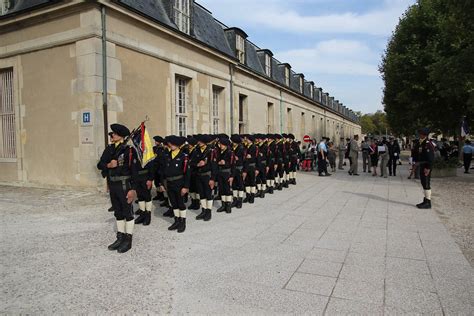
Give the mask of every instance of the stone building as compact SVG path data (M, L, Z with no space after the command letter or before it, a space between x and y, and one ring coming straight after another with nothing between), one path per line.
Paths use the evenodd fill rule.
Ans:
M102 182L96 169L96 162L106 143L107 126L117 121L133 128L148 116L147 126L152 135L214 133L292 132L300 139L306 134L318 139L324 135L334 139L361 133L356 115L302 74L294 71L289 64L276 60L270 50L260 48L249 40L247 34L237 27L228 27L214 18L210 12L192 0L63 0L0 0L0 182L27 185L93 187L101 186Z

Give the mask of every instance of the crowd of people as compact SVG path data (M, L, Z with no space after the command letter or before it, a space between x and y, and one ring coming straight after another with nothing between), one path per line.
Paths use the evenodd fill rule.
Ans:
M135 224L149 225L151 221L152 204L152 189L154 184L157 191L154 199L163 201L162 206L166 206L167 210L162 216L173 217L174 221L168 230L183 233L186 229L187 209L202 211L196 216L196 220L211 221L214 200L221 200L220 206L215 212L231 214L233 208L241 209L244 203L253 204L256 198L264 199L266 194L272 194L296 184L296 173L300 157L299 143L292 134L214 135L201 134L185 137L172 135L165 137L155 136L155 158L143 167L140 162L139 153L136 148L126 143L131 131L121 124L111 124L110 145L105 149L97 166L107 180L112 206L110 210L114 212L117 228L116 239L107 249L123 253L132 248L132 238ZM133 201L137 199L138 209L134 212Z

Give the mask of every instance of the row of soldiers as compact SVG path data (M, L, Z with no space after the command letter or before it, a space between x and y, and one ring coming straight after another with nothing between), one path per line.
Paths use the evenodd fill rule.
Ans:
M97 166L108 181L112 206L117 222L117 240L107 248L123 253L131 249L134 224L149 225L151 221L152 203L151 191L154 183L157 189L157 199L165 200L163 206L168 206L168 210L162 215L173 217L175 222L167 229L181 233L185 231L187 214L186 200L190 197L191 203L188 209L201 210L200 214L196 216L197 220L209 221L212 217L213 202L218 196L222 203L216 212L232 213L232 208L241 208L244 203L253 204L256 197L264 198L266 193L273 194L275 190L282 190L291 184L296 185L296 172L299 161L299 146L292 134L273 134L235 135L229 136L224 134L214 135L202 134L185 137L171 135L164 138L155 135L155 159L144 167L141 166L136 150L125 142L130 132L124 125L112 124L111 143L105 150ZM134 218L133 203L136 198L138 201L137 219Z

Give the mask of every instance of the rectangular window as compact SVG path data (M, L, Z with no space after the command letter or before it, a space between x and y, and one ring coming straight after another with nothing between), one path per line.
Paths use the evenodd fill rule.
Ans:
M272 103L267 103L267 133L273 133L274 131L274 104Z
M304 80L301 76L299 79L300 94L301 93L303 93L304 87Z
M288 87L290 84L290 70L289 68L285 68L285 82Z
M265 71L267 76L271 77L272 73L271 75L271 67L272 63L270 55L266 54L265 55Z
M221 91L222 90L216 87L213 87L212 107L211 111L212 125L212 133L214 134L218 134L219 132L219 120L220 116L219 109L219 100Z
M239 60L242 64L245 64L245 40L242 36L238 35L236 37L236 44L237 56Z
M246 104L247 96L243 95L239 95L239 133L242 134L246 133Z
M190 34L190 5L189 0L174 0L174 17L175 23L180 31L186 33L186 34Z
M10 69L0 70L0 158L11 159L15 159L17 156L16 141L16 129L15 112L13 96L13 70L11 67Z
M313 99L314 97L314 88L312 85L310 88L310 98Z
M187 88L187 80L183 78L177 77L176 80L176 109L175 107L176 115L176 129L179 136L187 136L187 105L188 101Z

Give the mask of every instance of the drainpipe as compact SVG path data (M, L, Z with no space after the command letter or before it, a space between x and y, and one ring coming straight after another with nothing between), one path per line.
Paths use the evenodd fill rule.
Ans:
M104 142L106 148L108 145L108 100L107 95L108 97L107 76L107 65L106 34L106 15L105 6L102 6L101 9L102 36L101 41L102 39L102 55L103 89L103 108L104 130Z
M232 64L229 64L230 84L230 134L233 134L234 132L234 94L233 90L234 86L234 78L233 80L234 74L234 69Z
M283 104L282 91L280 88L280 134L284 133L283 132Z

